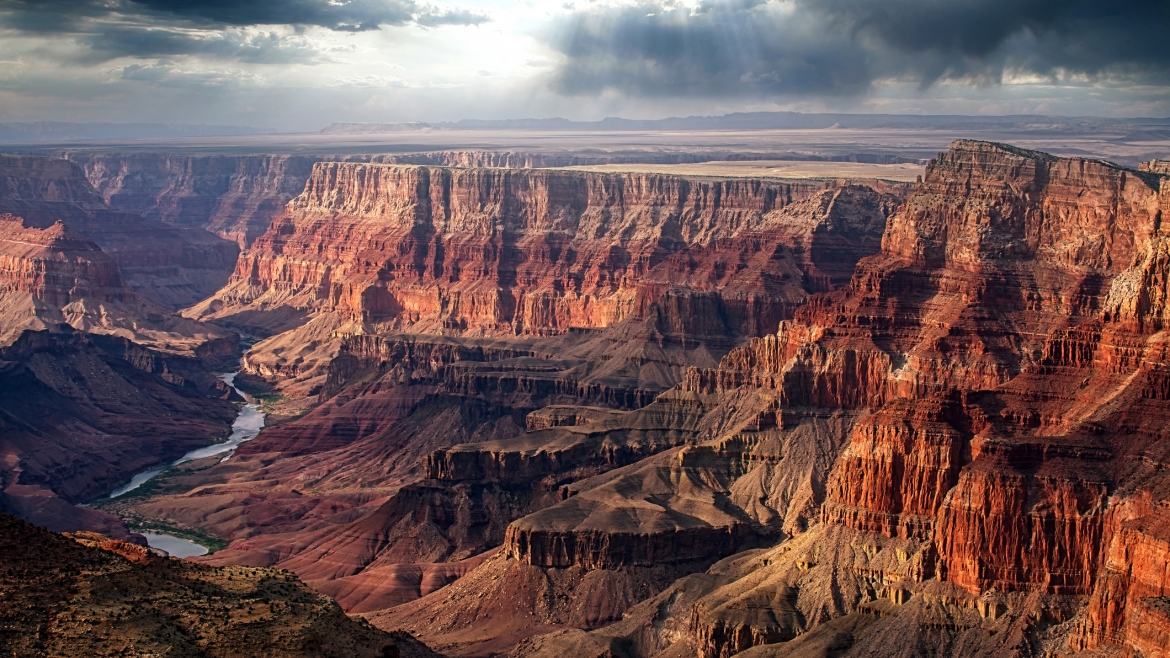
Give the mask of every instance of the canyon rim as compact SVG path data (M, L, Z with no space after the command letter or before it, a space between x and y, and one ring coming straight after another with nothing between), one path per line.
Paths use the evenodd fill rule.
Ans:
M394 0L202 3L135 1L0 2L0 429L0 654L19 657L730 658L1170 658L1170 227L1170 69L1164 57L1170 10L1066 0L1045 3L733 1L433 4Z

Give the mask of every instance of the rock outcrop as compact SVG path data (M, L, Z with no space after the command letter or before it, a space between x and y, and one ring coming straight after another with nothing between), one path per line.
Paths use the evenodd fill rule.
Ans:
M86 177L108 205L118 210L177 227L203 229L246 248L283 212L288 201L301 193L315 162L330 158L310 155L180 155L149 153L97 153L88 152L68 152L64 156L82 168Z
M337 354L338 336L393 330L454 335L539 336L608 327L657 311L663 322L701 323L705 326L661 325L662 334L735 337L765 334L803 302L809 291L825 290L848 281L855 261L877 250L884 219L898 203L901 186L880 192L866 186L683 178L659 175L614 175L552 170L465 169L356 163L317 162L303 192L242 257L230 283L215 296L184 312L190 318L212 320L271 338L257 344L247 357L248 370L272 378L306 381L323 375L326 362Z
M832 191L832 199L818 198L803 227L779 214L787 207L819 192L816 185L741 180L701 181L658 175L611 175L539 170L452 169L347 163L317 163L302 195L291 201L287 213L242 256L231 284L217 295L221 309L205 302L199 310L221 318L247 308L294 308L337 312L346 321L398 328L503 335L563 333L571 327L605 327L641 313L666 288L700 278L705 282L698 290L719 290L733 283L743 290L722 300L739 329L757 334L799 301L802 277L820 278L815 266L840 261L845 269L875 245L885 216L896 202L864 187ZM808 240L808 270L788 272L794 294L763 296L764 275L774 275L783 287L784 273L769 268L776 247L792 245L797 236ZM873 239L859 244L832 243L833 234L847 229L834 219L846 216L869 225ZM791 237L787 242L746 238L745 231L761 232L776 224ZM864 216L831 210L841 196L869 207ZM708 254L699 275L688 262ZM736 246L713 242L740 237ZM706 247L707 254L692 253L691 246ZM813 239L824 236L823 249Z
M249 368L311 386L315 409L256 438L236 461L175 482L149 513L211 519L234 541L210 560L288 567L388 629L409 629L454 655L478 655L516 648L517 655L791 655L820 650L841 655L1058 655L1080 650L1162 656L1170 626L1167 517L1169 397L1170 241L1161 224L1169 190L1157 168L1134 171L1101 161L1054 157L1001 144L959 141L933 161L907 200L873 187L699 180L660 176L318 162L303 192L243 256L228 287L188 313L278 333L249 353ZM274 532L254 532L241 521L266 515Z
M66 324L83 331L120 336L168 352L211 358L231 355L236 349L234 336L227 331L183 318L144 300L124 283L117 263L94 243L69 229L60 221L44 229L29 226L27 220L10 215L0 215L0 345L12 342L25 330L42 330Z
M788 642L824 627L845 655L901 655L898 649L967 655L1120 648L1143 655L1163 655L1166 623L1163 512L1167 481L1158 473L1165 458L1162 315L1165 284L1161 219L1165 197L1159 176L1096 161L1057 158L1004 145L959 141L930 165L920 187L889 221L879 254L860 260L849 286L810 298L776 333L730 351L717 369L693 370L678 391L722 402L756 396L754 420L725 425L704 448L703 478L670 477L662 494L643 484L620 487L628 503L598 487L514 523L507 549L516 560L569 564L579 540L572 528L591 530L695 511L695 479L709 490L727 492L724 515L772 509L787 538L765 553L748 553L673 586L611 626L590 631L578 647L620 647L636 655L694 651L707 658L722 658L762 645L783 656ZM814 476L801 524L774 502L787 460L767 460L770 431L781 441L802 424L801 417L831 410L852 416L834 432L812 436L812 450L826 456L821 487ZM880 616L860 632L831 632L859 613ZM526 643L526 656L566 650L565 640ZM605 541L583 541L582 559L595 562ZM718 444L757 435L737 454ZM647 549L654 548L654 532L638 532ZM736 497L748 485L765 495ZM613 555L637 555L622 545Z
M87 532L67 537L38 528L0 512L0 620L5 630L0 646L11 655L101 656L159 654L178 656L237 656L242 655L430 658L436 654L407 634L383 632L346 616L334 602L309 588L288 573L270 569L208 567L156 555L143 547Z
M897 194L860 186L767 184L751 181L705 182L672 177L629 177L543 171L467 170L322 162L303 194L249 251L239 271L283 278L295 260L306 273L328 271L329 286L363 293L323 299L318 280L271 281L252 287L253 275L241 275L219 298L194 310L230 323L295 316L308 323L257 344L245 360L251 369L284 381L304 377L324 344L333 344L311 382L316 407L295 421L270 428L238 451L232 463L176 479L173 495L135 505L135 512L209 530L233 544L207 560L287 567L355 605L370 605L357 589L380 573L406 574L405 564L464 560L502 544L510 521L563 500L562 484L628 466L692 439L705 406L699 399L655 399L698 365L712 368L733 345L790 315L810 292L846 284L854 261L877 250L885 217L896 206ZM497 303L429 314L369 306L379 299L514 293L546 295L554 313L520 321ZM716 522L708 531L729 538L712 551L698 529L689 563L708 561L760 536L756 524L730 529ZM550 418L548 426L521 436L529 417ZM583 315L570 306L585 309L607 303L621 312ZM613 250L645 252L640 266ZM268 481L263 497L254 494L254 476ZM229 295L251 290L257 297L229 302ZM387 331L400 325L426 334ZM310 342L301 339L328 326ZM565 289L586 286L588 295Z
M95 243L116 262L128 286L151 302L173 309L181 308L202 299L224 284L235 263L238 251L236 246L201 229L176 228L132 214L112 210L90 184L79 166L68 161L28 156L2 155L0 159L0 213L23 218L25 228L47 229L59 221L69 230Z

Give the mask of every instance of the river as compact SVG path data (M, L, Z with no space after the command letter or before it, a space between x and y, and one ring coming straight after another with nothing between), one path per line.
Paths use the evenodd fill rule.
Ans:
M194 542L164 533L141 532L151 547L165 552L174 558L183 558L204 555L210 552L207 548Z
M264 426L265 416L260 410L258 400L233 385L237 372L219 374L219 378L233 388L247 402L242 407L232 426L232 432L226 441L190 451L165 467L153 469L136 474L130 482L110 493L109 498L116 498L138 488L167 468L186 462L215 456L226 453L221 461L229 459L237 446L254 438ZM187 557L206 554L208 550L199 544L164 533L143 532L150 546L162 550L175 557Z

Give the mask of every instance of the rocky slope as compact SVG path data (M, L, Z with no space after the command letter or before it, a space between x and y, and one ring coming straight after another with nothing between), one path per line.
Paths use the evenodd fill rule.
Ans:
M278 332L249 355L250 368L312 390L313 411L262 433L236 460L172 479L161 497L137 504L134 512L207 528L233 543L207 560L290 568L385 629L406 629L452 655L582 656L909 655L1165 655L1170 632L1166 477L1170 242L1161 225L1170 188L1154 166L1138 172L1100 161L1056 157L999 144L959 141L935 160L903 204L894 190L835 183L821 188L663 177L319 163L303 193L243 257L227 288L190 314Z
M89 183L80 167L67 161L40 157L2 155L0 159L0 213L21 217L25 228L47 229L59 221L69 230L95 243L116 262L128 286L149 301L173 309L188 305L209 295L224 283L236 260L238 247L201 229L176 228L132 214L112 210Z
M740 223L714 224L704 242L663 239L658 234L680 214L678 190L705 200L715 183L654 176L637 184L675 186L630 208L624 192L602 197L609 205L579 208L566 224L604 216L614 233L646 231L653 267L596 261L611 252L582 230L556 256L551 273L524 251L458 271L477 290L501 289L500 267L531 269L518 295L544 284L548 298L568 309L582 296L557 291L580 267L599 273L616 266L627 289L594 283L602 301L629 295L637 303L614 318L598 317L595 325L516 328L488 306L473 327L447 329L455 336L394 332L395 318L354 320L348 307L317 298L310 288L275 283L257 294L303 296L313 322L336 321L321 340L303 344L303 327L258 344L247 358L254 365L283 340L295 351L287 355L288 368L256 369L270 376L304 377L299 370L322 342L333 341L332 356L311 379L316 407L298 419L269 428L228 463L174 478L160 486L164 495L127 506L122 512L204 529L233 544L207 559L220 565L235 562L286 567L359 610L373 610L430 592L419 578L454 578L502 542L508 522L561 500L563 484L626 466L692 439L704 405L698 401L654 399L683 380L690 366L713 367L734 346L793 313L811 292L845 284L856 260L877 250L886 215L897 205L897 194L849 184L809 187L809 197L765 212L721 202L704 211L742 216ZM426 274L412 284L363 279L377 256L386 270L407 257L383 233L406 212L391 205L362 217L341 215L331 224L294 208L247 252L256 263L276 260L293 247L327 264L338 286L366 286L368 300L387 291L440 295L454 276ZM545 213L549 181L561 185L633 185L623 177L554 172L525 172L541 186L534 200L512 199L530 184L514 172L446 170L361 165L378 174L485 178L482 193L493 193L496 176L516 187L490 210L520 227L513 213ZM260 301L206 309L226 319L280 314ZM648 595L682 572L673 567L652 577L634 574L635 591ZM361 229L370 249L356 254L336 237ZM286 239L283 227L296 221L321 247ZM464 239L458 231L428 238L439 246ZM437 330L437 318L427 317L406 328ZM787 189L762 187L753 192L760 200ZM474 217L459 201L450 212L463 218ZM726 544L730 550L755 536L754 530ZM611 605L599 620L625 609ZM527 242L543 240L535 227ZM390 588L380 578L404 584Z
M100 496L128 481L133 474L159 465L228 435L237 410L228 399L232 391L207 371L199 360L154 351L120 337L83 334L65 326L54 331L25 332L11 345L0 349L0 508L56 531L95 530L126 538L125 526L115 517L76 505Z
M113 208L177 227L204 229L245 248L266 229L273 219L282 213L287 202L302 192L314 162L328 158L320 156L272 155L240 156L223 155L191 156L152 153L100 153L81 152L63 154L71 161L77 164L104 201Z
M59 221L44 229L38 229L23 218L0 214L0 345L11 343L24 330L42 330L66 324L83 331L120 336L165 351L210 359L230 355L235 351L235 338L229 331L185 319L143 299L124 282L118 264L95 244L76 233Z
M386 633L344 615L334 602L310 589L286 572L268 569L206 567L153 554L145 548L92 533L79 533L70 538L43 530L0 512L0 622L3 626L0 648L6 655L101 656L134 655L205 656L350 656L425 658L436 655L408 635Z

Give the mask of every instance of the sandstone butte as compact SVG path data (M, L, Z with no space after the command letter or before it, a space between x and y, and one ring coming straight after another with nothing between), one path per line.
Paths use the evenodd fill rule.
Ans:
M1170 374L1165 338L1170 242L1160 224L1167 194L1157 162L1138 172L1095 160L1060 158L999 144L959 141L929 164L922 182L909 187L867 182L796 183L352 162L314 163L303 190L242 253L227 285L183 314L264 336L246 355L245 365L303 406L224 462L167 477L154 495L117 510L189 526L231 542L201 563L287 569L383 630L404 630L449 655L663 656L1170 655L1170 515L1164 471Z

